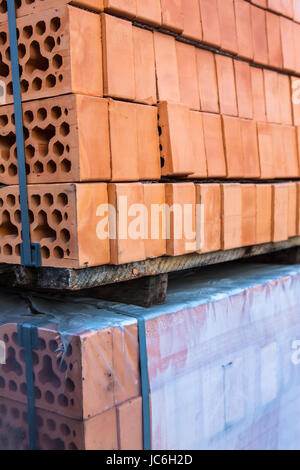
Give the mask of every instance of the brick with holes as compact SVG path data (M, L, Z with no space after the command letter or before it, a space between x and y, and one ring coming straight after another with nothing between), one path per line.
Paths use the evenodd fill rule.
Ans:
M100 214L102 207L107 207L107 185L103 183L93 183L79 184L68 183L64 184L38 185L28 185L30 230L32 242L41 243L42 265L56 267L75 268L107 264L110 260L109 251L109 241L99 229L98 225L101 221ZM20 264L21 225L19 195L19 186L8 186L0 188L0 262Z
M79 93L94 96L102 96L103 92L101 36L101 27L99 15L84 10L69 6L53 9L22 17L17 20L17 28L19 32L19 58L21 74L20 78L22 97L22 101L26 101L70 93ZM13 103L13 95L9 44L8 23L2 23L0 27L0 77L2 89L1 105ZM86 74L82 71L88 71L88 81Z
M47 183L93 181L105 181L111 179L110 156L110 146L108 112L108 101L104 99L82 95L67 95L58 97L27 102L23 104L23 116L27 173L27 183ZM18 184L15 125L14 120L14 105L0 106L0 126L1 130L0 145L0 182L4 184Z

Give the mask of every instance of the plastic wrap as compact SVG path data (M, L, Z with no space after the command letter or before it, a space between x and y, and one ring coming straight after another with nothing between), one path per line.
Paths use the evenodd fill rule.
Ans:
M0 292L0 341L4 343L5 364L0 365L0 448L23 449L29 448L33 414L29 412L24 348L18 344L17 331L21 324L36 325L38 333L38 349L32 351L34 379L34 409L36 447L42 449L142 449L142 398L139 367L148 368L150 388L152 449L176 450L183 449L300 449L300 266L235 264L211 267L197 272L177 275L170 281L167 304L147 309L92 299ZM131 314L145 318L148 362L140 364L139 355L137 320Z

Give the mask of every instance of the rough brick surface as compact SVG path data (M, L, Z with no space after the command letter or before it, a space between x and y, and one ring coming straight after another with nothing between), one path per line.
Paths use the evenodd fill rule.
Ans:
M50 10L32 15L28 15L17 20L17 26L19 33L19 59L21 70L21 88L23 101L48 97L74 92L96 96L102 96L102 69L101 30L99 15L68 6L63 8ZM8 104L13 102L12 82L9 55L9 46L8 23L3 23L0 27L0 35L1 39L0 48L0 79L5 89L0 103ZM87 80L83 70L89 70L89 80Z
M109 263L109 255L108 240L102 240L97 237L97 226L98 222L97 211L98 205L107 204L107 188L105 183L88 183L82 184L28 185L30 230L32 241L42 244L42 266L67 267L72 268L105 264ZM1 222L0 239L0 262L20 264L21 225L19 197L19 186L9 186L0 188L0 218Z

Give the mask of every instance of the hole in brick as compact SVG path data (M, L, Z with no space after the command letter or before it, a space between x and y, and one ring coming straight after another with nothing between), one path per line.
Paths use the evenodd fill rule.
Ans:
M52 18L50 23L50 27L52 31L56 32L60 28L61 24L60 18L58 17L54 17L56 18Z
M9 341L9 336L6 334L4 334L3 339L5 343L8 343Z
M45 395L45 399L47 403L52 404L54 403L54 396L52 392L48 391L47 391Z
M42 86L42 80L40 78L36 77L33 81L32 83L32 87L34 91L38 91L41 90Z
M57 44L60 45L61 43L61 39L59 36L57 39Z
M70 172L71 168L71 162L69 160L65 159L60 163L61 169L64 172Z
M4 211L2 215L2 222L0 226L0 237L10 236L15 237L19 236L18 235L18 230L16 226L12 224L10 217L10 213L8 211Z
M31 198L31 203L33 207L38 207L41 203L41 199L40 195L32 195Z
M55 162L52 160L50 160L47 164L47 171L52 174L56 172L57 167Z
M9 46L5 51L5 56L8 61L11 61L10 48Z
M1 164L0 167L0 173L3 174L5 172L5 168L3 164Z
M4 199L0 198L0 207L3 207L3 200Z
M6 405L2 404L1 403L0 409L0 413L2 416L6 416L7 414L7 409Z
M42 338L38 338L38 342L39 348L37 349L41 350L45 350L46 348L46 343L44 339Z
M24 114L24 119L25 123L31 123L33 121L34 117L33 113L31 112L33 111L26 111Z
M48 450L55 450L60 451L65 450L65 445L64 443L60 438L52 439L48 436L49 435L43 434L41 439L42 441L43 448L45 448Z
M7 355L6 362L2 367L4 374L8 374L12 372L18 376L19 377L22 375L23 371L21 366L17 360L16 359L16 352L14 348L13 347L9 347L7 351Z
M61 73L58 77L58 78L61 83L63 79L63 75Z
M60 107L56 106L51 109L51 114L54 119L59 119L61 117L62 113L62 111Z
M25 63L25 68L26 72L31 74L36 70L46 71L49 67L49 62L47 58L42 55L40 49L40 45L37 41L33 41L30 46L30 57L26 64Z
M54 75L52 74L51 74L46 77L46 85L48 88L52 88L55 87L56 83L56 79Z
M21 91L22 93L26 93L28 91L29 85L28 80L27 82L24 78L21 82Z
M19 419L20 415L20 413L18 409L16 408L12 408L11 413L11 414L14 419Z
M75 388L74 382L70 379L68 378L66 381L66 390L71 393L72 392L74 392Z
M46 25L44 21L39 21L36 25L36 30L37 34L42 35L45 33L46 29Z
M20 59L21 57L21 59L25 56L26 52L26 48L24 44L19 44L18 47L18 54Z
M61 247L55 247L53 253L55 258L60 259L62 259L64 256L64 252Z
M49 251L48 247L44 246L41 249L41 253L43 258L48 259L50 256L50 249Z
M34 157L35 153L35 148L31 145L27 145L25 149L25 153L26 159L29 158L30 158L30 159Z
M46 425L48 429L52 432L56 430L56 424L54 420L50 419L49 418L46 422Z
M7 34L5 32L1 32L0 35L0 45L5 45L7 41Z
M44 43L45 49L49 52L51 52L55 46L55 41L53 37L49 36L45 39Z
M40 155L45 156L48 154L49 150L49 143L51 139L55 136L55 127L52 125L48 125L46 129L40 129L42 128L36 126L32 131L32 138L37 141L37 145Z
M0 388L3 388L1 389L5 388L6 383L4 378L0 376Z
M9 69L8 65L3 62L2 58L2 54L0 52L0 76L5 77L7 77L9 74Z
M11 380L9 382L9 390L12 392L16 392L17 390L17 383L16 385L15 381Z
M5 127L8 123L8 117L6 115L2 115L1 117L0 115L0 125L1 127Z
M38 118L39 119L43 121L47 118L47 112L45 108L41 108L39 109L37 114Z
M66 150L69 154L70 150L70 146L68 145L66 145Z
M54 210L51 215L52 222L56 225L59 225L62 221L62 216L60 211L56 210Z
M33 169L34 173L39 174L43 173L44 169L43 163L39 161L38 161L34 163Z
M66 408L68 405L68 399L64 394L60 394L58 397L58 401L59 405L63 407L64 408Z
M65 108L64 112L67 117L69 112L68 110L69 109Z
M61 55L57 54L53 57L52 61L54 68L58 69L61 68L62 64L63 64L63 60Z
M66 220L67 222L68 218L68 213L64 213L64 220Z
M65 424L61 424L60 428L61 432L64 436L69 436L71 433L70 428Z
M15 211L14 218L17 223L20 223L21 221L21 214L20 210L16 210L18 211Z
M52 360L50 356L46 355L43 358L43 368L38 374L38 379L43 385L47 384L51 384L54 388L58 389L61 385L61 382L59 378L54 372L52 366Z
M162 156L160 159L161 163L161 167L162 169L165 165L165 160Z
M3 160L8 161L10 157L10 150L12 146L16 143L16 137L14 133L12 132L11 132L6 136L1 136L0 134L0 155Z
M34 215L32 211L30 210L28 212L30 225L31 224L34 222Z
M160 137L162 134L162 130L161 126L158 126L158 131Z
M63 361L59 359L58 359L57 364L58 369L63 373L66 372L67 368L67 365L64 359Z
M35 399L41 399L42 394L41 393L40 389L36 386L34 388L34 393Z
M16 200L14 195L8 195L6 199L7 204L11 207L15 206Z
M43 201L46 205L50 207L53 203L54 201L53 196L49 193L48 193L43 196Z
M11 96L12 94L13 96L13 91L12 82L9 82L7 86L7 94Z
M50 239L51 241L55 241L56 239L56 233L49 225L47 219L47 215L44 211L40 211L38 214L38 226L33 230L33 234L32 237L34 242L39 242L43 239Z
M69 242L70 238L70 232L68 230L64 229L60 232L60 236L63 242L65 243Z
M25 26L23 29L23 33L24 37L28 39L32 36L33 32L33 30L32 26L28 25L30 26Z
M36 418L37 427L40 428L42 428L44 424L43 419L41 416L37 415Z
M51 352L57 352L58 346L58 344L56 340L50 340L49 343L49 348Z
M15 254L18 256L20 256L21 248L20 249L20 244L18 244L17 246L16 244L15 250Z
M7 244L5 244L3 248L3 254L9 256L11 256L13 251L11 245Z
M70 132L70 127L68 123L64 122L63 122L60 127L60 132L63 136L67 136Z

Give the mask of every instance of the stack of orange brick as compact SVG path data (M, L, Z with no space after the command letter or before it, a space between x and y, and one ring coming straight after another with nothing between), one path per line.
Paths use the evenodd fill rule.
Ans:
M24 124L24 134L32 240L41 244L43 266L77 267L124 263L165 255L174 256L190 252L223 249L271 240L274 236L252 237L247 229L245 238L237 228L228 245L225 241L227 230L223 222L237 210L217 194L221 184L225 194L247 188L241 180L251 180L250 188L288 188L272 180L283 179L294 188L293 217L291 224L298 229L279 235L280 240L299 235L298 220L299 207L295 181L299 178L300 109L298 67L295 49L298 31L300 0L292 2L287 9L278 1L256 1L254 6L245 0L214 0L177 1L163 0L84 0L72 2L51 0L35 0L30 3L21 1L16 6ZM18 193L18 171L6 2L2 2L0 18L0 76L2 91L0 101L0 182L8 186L0 189L0 262L19 263L21 235ZM175 204L197 206L200 202L199 190L202 186L208 201L207 238L203 236L196 219L190 218L190 231L196 233L194 238L175 237L175 217L166 215L166 207ZM129 238L121 236L116 218L134 219L134 214L116 212L107 218L107 237L103 237L103 207L109 204L123 211L119 202L124 195L129 204L143 204L148 211L142 218L148 227L148 237ZM153 205L162 205L160 221L155 226L148 213ZM262 208L246 216L249 226ZM209 208L218 201L224 201L217 213ZM265 214L266 220L278 210L274 207ZM241 214L248 209L247 196ZM220 180L215 187L212 182L216 177ZM156 232L155 238L149 236L150 231Z

